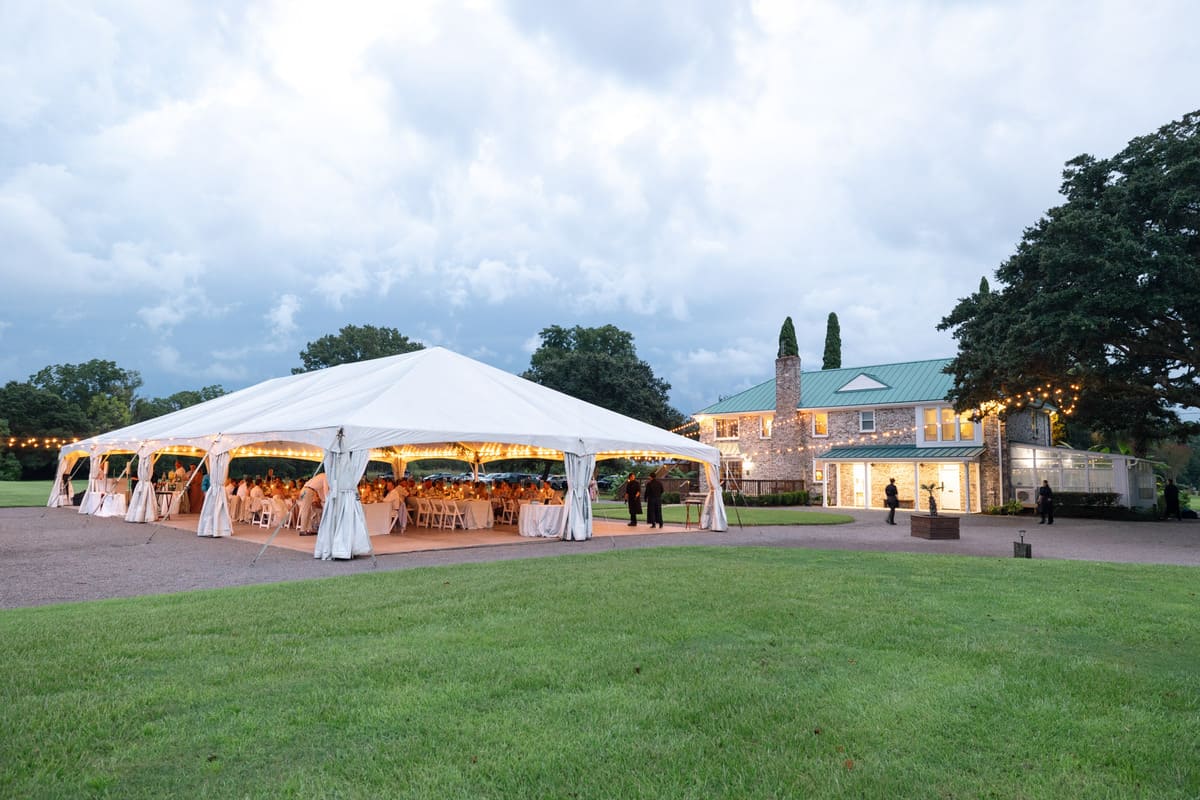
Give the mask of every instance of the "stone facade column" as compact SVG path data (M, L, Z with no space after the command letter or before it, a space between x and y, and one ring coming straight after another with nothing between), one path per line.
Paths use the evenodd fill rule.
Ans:
M763 477L786 480L804 480L806 486L811 486L812 478L802 449L807 438L804 434L798 409L801 397L801 360L799 356L785 356L776 359L775 410L770 449L772 453L771 464L764 464Z

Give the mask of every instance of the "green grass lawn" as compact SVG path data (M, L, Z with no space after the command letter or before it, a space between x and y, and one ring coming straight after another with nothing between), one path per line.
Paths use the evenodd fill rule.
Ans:
M726 513L731 523L738 521L745 526L770 525L811 525L842 524L852 522L853 518L848 515L809 508L789 507L734 507L726 506ZM609 519L620 519L628 521L629 515L625 505L610 503L593 503L594 516ZM687 511L683 505L665 505L663 509L664 523L684 524ZM690 521L697 524L699 507L693 506L690 510ZM645 514L639 516L639 523L645 524Z
M45 506L48 500L53 480L44 480L42 481L0 481L0 508L11 507ZM87 488L87 479L71 481L76 492L82 491Z
M669 548L354 575L331 579L0 612L0 797L726 798L809 797L1049 798L1194 797L1200 794L1200 629L1195 568L750 548Z

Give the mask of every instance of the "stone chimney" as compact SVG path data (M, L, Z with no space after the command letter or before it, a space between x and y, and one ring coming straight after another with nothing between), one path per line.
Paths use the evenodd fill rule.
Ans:
M773 455L769 469L761 472L764 477L793 480L798 479L807 480L806 469L800 454L802 439L797 408L800 402L801 384L801 360L799 356L783 356L776 359L776 388L775 411L771 448Z
M784 356L776 359L775 369L776 375L776 385L775 418L776 424L782 423L787 424L795 419L800 400L801 380L801 360L799 356Z

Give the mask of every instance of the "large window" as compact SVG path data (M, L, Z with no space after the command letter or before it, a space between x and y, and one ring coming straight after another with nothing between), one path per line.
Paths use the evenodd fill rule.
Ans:
M716 431L715 435L717 439L736 439L739 435L738 418L715 418Z
M921 409L921 421L922 441L928 443L977 442L977 425L968 414L956 414L951 407L926 407Z
M828 437L828 412L814 412L813 417L813 436L818 437Z

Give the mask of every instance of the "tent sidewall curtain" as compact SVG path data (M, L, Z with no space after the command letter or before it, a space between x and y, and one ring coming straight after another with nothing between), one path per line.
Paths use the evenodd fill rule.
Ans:
M369 448L356 451L341 452L327 451L324 463L325 471L329 484L329 494L321 520L313 557L323 560L352 558L357 555L366 555L372 552L366 525L365 515L358 493L358 484L365 472L370 456Z

